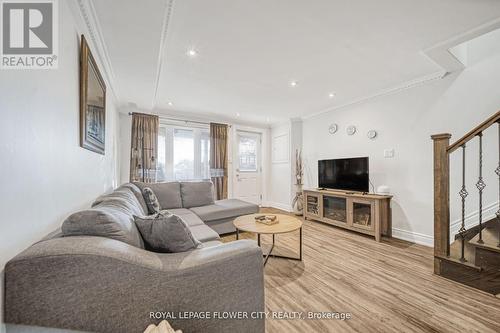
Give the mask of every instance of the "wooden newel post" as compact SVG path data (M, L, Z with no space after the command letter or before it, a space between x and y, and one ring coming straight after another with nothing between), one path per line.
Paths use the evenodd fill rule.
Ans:
M451 134L446 133L430 136L434 142L434 256L441 257L449 256L450 249L450 211L449 207L450 193L450 186L449 155L447 150L450 142ZM439 275L441 270L440 260L436 257L434 260L434 272Z

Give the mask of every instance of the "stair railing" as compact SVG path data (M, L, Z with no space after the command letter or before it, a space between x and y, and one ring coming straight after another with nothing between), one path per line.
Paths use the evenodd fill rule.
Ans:
M479 165L479 170L478 179L475 185L478 191L479 197L479 217L478 226L479 230L478 243L482 243L482 232L483 216L482 212L483 202L483 192L486 186L483 177L483 132L496 123L498 125L499 145L499 153L500 151L500 110L454 143L450 145L451 134L447 133L432 135L432 139L434 143L434 254L435 258L434 265L434 271L437 275L441 273L441 259L449 258L450 251L450 155L461 147L462 153L462 185L459 194L461 201L461 221L460 228L458 232L461 240L461 256L459 261L464 263L467 261L465 257L465 238L466 234L465 221L465 215L466 199L469 194L466 187L465 177L466 171L466 150L467 146L473 139L477 138L479 149L478 161ZM498 166L495 171L498 177L499 183L499 207L495 215L500 225L500 153L499 158Z

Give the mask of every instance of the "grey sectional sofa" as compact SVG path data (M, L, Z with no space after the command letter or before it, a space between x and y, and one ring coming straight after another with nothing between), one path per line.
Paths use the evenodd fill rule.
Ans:
M213 316L222 315L226 312L242 312L248 315L265 310L262 253L254 242L246 240L222 243L218 235L232 230L231 220L239 215L257 212L258 207L238 200L212 201L201 189L206 185L194 183L147 184L153 188L163 208L181 216L188 224L194 236L204 244L201 248L181 253L156 253L145 250L143 241L133 221L133 215L147 215L147 208L140 190L145 184L125 184L111 193L98 198L89 210L75 213L64 222L62 227L30 247L7 263L5 270L5 321L9 323L96 332L142 332L151 323L159 323L158 314L167 312L177 318L167 318L174 327L185 332L265 332L264 319L181 319L178 313L197 312L208 312Z

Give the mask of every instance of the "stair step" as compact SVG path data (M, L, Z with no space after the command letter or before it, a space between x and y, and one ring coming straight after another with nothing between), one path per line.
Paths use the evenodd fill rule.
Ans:
M440 265L440 271L439 275L457 282L462 283L487 292L491 294L496 295L500 293L500 270L496 269L487 269L485 270L469 263L463 263L456 259L452 258L434 257L438 260L440 260L439 267Z
M499 241L499 232L500 226L498 222L493 224L489 224L487 227L482 230L482 237L483 243L478 243L479 237L479 233L471 239L470 238L469 242L472 246L487 249L491 251L500 252L500 247L498 247Z
M496 252L500 253L500 247L498 247L498 245L494 243L490 243L486 241L485 242L483 238L484 243L479 243L477 239L473 240L470 240L469 243L470 244L474 246Z
M474 236L478 234L479 230L479 225L476 225L471 227L464 232L465 239L468 240L472 239ZM497 218L493 218L481 224L483 229L489 227L496 227L494 226L499 224ZM461 237L460 233L456 233L454 237L455 241L461 239Z
M442 257L438 256L440 259L451 263L456 264L462 265L470 269L478 271L478 272L481 271L481 267L477 266L473 263L469 261L467 261L463 262L456 258L450 256L446 257Z
M469 263L474 264L475 262L475 247L466 240L465 243L464 256ZM461 240L455 240L450 246L450 255L449 257L459 260L461 256Z

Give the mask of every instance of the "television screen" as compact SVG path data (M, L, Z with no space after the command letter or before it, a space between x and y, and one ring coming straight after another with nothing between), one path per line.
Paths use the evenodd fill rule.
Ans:
M364 192L369 192L369 161L368 157L361 157L359 158L350 158L340 159L322 160L318 161L318 169L319 187L322 188L357 191Z

